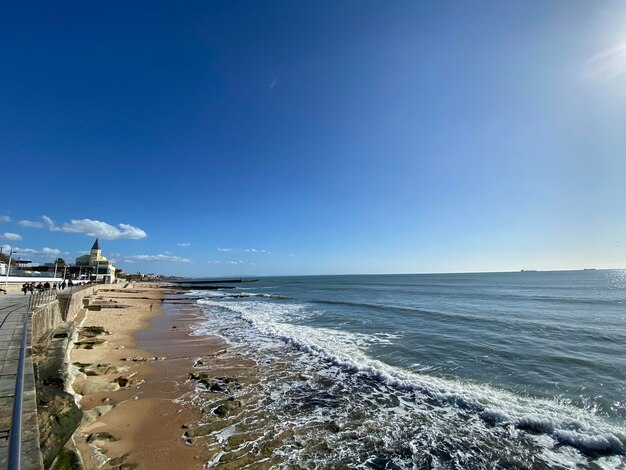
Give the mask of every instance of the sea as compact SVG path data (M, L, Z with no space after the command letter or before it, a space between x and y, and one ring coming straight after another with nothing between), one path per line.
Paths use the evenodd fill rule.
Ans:
M626 270L587 270L581 271L453 274L363 275L264 277L253 283L233 284L234 289L190 291L203 311L193 334L220 336L238 355L254 362L259 371L255 405L266 418L256 421L259 435L290 434L271 450L285 468L371 468L376 469L449 468L626 468Z

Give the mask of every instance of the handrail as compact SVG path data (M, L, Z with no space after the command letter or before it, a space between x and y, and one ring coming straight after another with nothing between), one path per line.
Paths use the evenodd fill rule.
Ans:
M24 380L24 371L25 355L28 331L28 320L30 312L30 304L26 311L24 317L23 328L15 387L14 400L12 414L12 419L9 438L8 470L20 470L21 460L21 441L23 396Z
M75 285L70 288L70 294L76 293L93 287L97 287L101 285L102 284L96 283L87 283L85 284L79 285Z
M57 299L57 290L47 289L49 290L44 290L32 293L29 298L29 311L43 304Z

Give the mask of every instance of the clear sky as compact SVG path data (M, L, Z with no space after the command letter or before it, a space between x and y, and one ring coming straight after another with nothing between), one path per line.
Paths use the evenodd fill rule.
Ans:
M619 1L343 1L205 1L9 2L0 14L0 243L21 248L23 258L51 262L57 253L70 260L89 248L98 234L104 254L127 270L198 276L295 274L429 272L626 267L626 3Z

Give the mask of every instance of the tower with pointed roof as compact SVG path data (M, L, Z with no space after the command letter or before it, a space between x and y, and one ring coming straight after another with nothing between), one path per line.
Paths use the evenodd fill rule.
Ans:
M76 258L76 266L79 268L84 268L87 275L89 275L89 279L94 279L99 282L112 283L115 279L115 273L116 269L113 262L102 256L98 238L97 237L88 254Z
M98 262L102 258L101 255L101 250L99 244L99 240L97 237L90 251L90 264L93 264Z

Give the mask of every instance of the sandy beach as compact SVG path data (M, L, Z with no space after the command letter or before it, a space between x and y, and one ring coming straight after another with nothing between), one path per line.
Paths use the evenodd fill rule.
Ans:
M183 296L176 297L169 288L136 284L123 288L102 289L92 301L92 306L77 319L81 326L70 355L75 375L72 387L80 397L79 402L85 416L73 439L87 470L105 465L124 468L200 468L216 454L215 440L207 435L192 438L186 435L186 429L195 427L202 417L201 410L189 404L199 380L190 380L190 373L202 369L206 377L226 374L247 375L250 364L215 360L227 347L218 338L190 336L188 326L198 313L194 304Z

